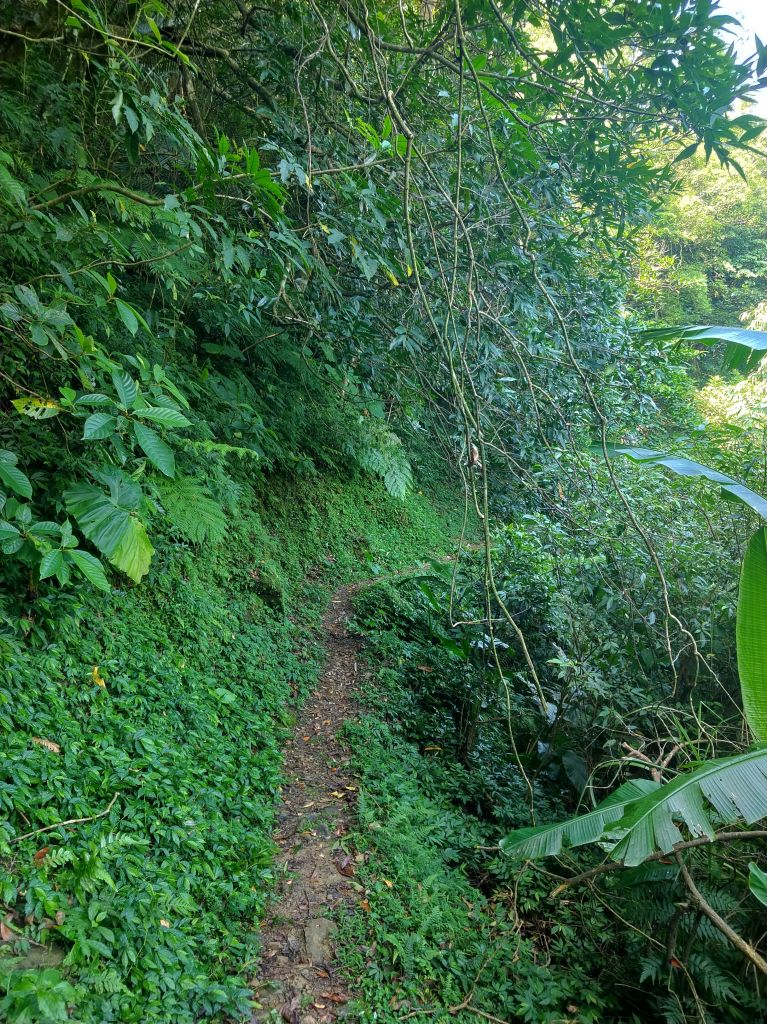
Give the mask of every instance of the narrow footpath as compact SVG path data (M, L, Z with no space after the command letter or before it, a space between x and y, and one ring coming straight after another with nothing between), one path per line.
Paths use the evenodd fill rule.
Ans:
M347 625L351 607L351 595L364 583L340 588L333 596L323 620L327 659L316 689L299 712L294 734L285 749L284 774L276 840L281 849L274 868L281 879L279 896L262 927L263 951L259 974L253 985L257 1006L252 1022L258 1024L278 1018L290 1024L329 1024L343 1017L351 995L340 976L335 956L335 924L333 918L354 906L355 892L352 883L355 870L354 852L347 843L357 795L355 781L349 769L349 754L337 736L345 721L358 715L354 694L359 678L360 640L349 633Z

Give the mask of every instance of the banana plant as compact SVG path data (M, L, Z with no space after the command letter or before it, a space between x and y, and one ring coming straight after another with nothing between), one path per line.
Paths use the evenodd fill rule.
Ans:
M767 353L767 332L747 329L721 326L682 326L645 329L640 332L644 338L659 342L698 343L710 346L720 343L725 343L724 363L726 367L748 373L755 369Z
M717 825L744 822L749 825L767 816L767 528L762 526L751 536L741 568L736 624L737 657L744 715L757 744L749 751L700 763L664 785L646 780L641 786L636 779L624 784L594 810L560 824L515 830L500 843L503 854L520 860L556 855L566 846L571 847L600 842L611 860L634 867L653 855L671 853L684 838L679 826L683 824L690 836L715 838ZM767 501L760 495L727 476L695 462L647 449L610 446L608 455L624 455L645 466L662 467L684 476L706 478L720 485L727 496L743 502L767 520Z

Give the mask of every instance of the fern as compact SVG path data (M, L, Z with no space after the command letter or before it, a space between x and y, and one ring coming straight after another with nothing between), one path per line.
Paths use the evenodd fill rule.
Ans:
M381 478L388 493L397 498L404 498L411 489L413 484L412 468L401 441L398 436L376 421L362 421L368 424L360 444L347 444L347 451L366 472Z
M250 458L261 462L261 455L253 449L209 440L196 441L198 440L183 439L183 446L203 451L208 454L215 453L226 455L235 455L241 459Z
M74 855L70 849L66 847L58 847L50 850L47 854L44 860L44 865L47 870L54 870L74 861Z
M181 477L174 480L163 481L159 486L163 507L174 531L194 544L219 544L226 534L227 520L222 508L210 495L206 488L192 477Z

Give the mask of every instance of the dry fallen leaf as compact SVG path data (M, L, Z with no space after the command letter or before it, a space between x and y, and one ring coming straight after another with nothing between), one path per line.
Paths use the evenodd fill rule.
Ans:
M14 932L6 923L8 919L0 919L0 940L8 942L13 940L16 937Z
M300 1002L300 997L296 996L290 1002L283 1005L280 1010L281 1015L288 1024L299 1024L300 1020L299 1016Z
M393 888L393 882L387 879L382 879L382 880L387 887L391 889Z
M348 1002L348 997L343 995L325 992L321 993L321 997L327 999L331 1002L340 1004Z
M366 899L361 900L359 905L364 911L369 912L371 911L370 902Z
M348 855L340 864L336 864L337 870L346 877L354 877L355 873L354 867Z
M170 922L168 920L164 919L160 919L160 925L164 928L170 928L171 926Z
M433 668L427 665L417 665L418 670L424 673L433 673Z
M39 866L44 860L50 850L50 846L44 846L44 847L35 852L33 859L35 865Z
M32 737L32 742L39 746L56 753L60 753L61 749L60 745L53 741L42 737Z
M345 797L345 793L341 791L331 791L331 795L339 799L343 798Z

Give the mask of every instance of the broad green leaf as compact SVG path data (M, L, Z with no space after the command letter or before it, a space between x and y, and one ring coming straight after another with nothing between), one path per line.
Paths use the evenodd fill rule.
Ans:
M675 822L682 821L693 836L713 836L715 831L714 816L717 822L732 823L742 821L751 824L767 815L767 744L734 756L708 761L693 771L682 775L632 804L614 830L622 836L610 852L610 857L632 867L656 852L670 852L684 838Z
M87 552L76 549L67 551L66 556L81 572L92 585L105 592L110 592L111 588L105 574L103 566L99 559Z
M43 580L57 574L60 570L63 563L63 553L59 548L46 553L43 557L40 564L39 573L40 579Z
M746 505L763 518L767 520L767 499L730 477L695 461L679 456L672 455L647 448L607 444L608 456L622 455L643 466L666 468L680 476L702 478L720 484L722 496ZM591 449L596 453L602 453L602 445L594 445Z
M64 498L69 511L77 521L83 533L115 566L138 583L148 570L154 550L142 522L135 515L142 497L139 486L118 471L105 471L94 475L109 487L109 494L92 484L82 483L75 485L64 492Z
M115 416L106 413L98 412L90 415L86 420L84 424L83 435L83 440L91 440L104 439L110 437L115 431L117 424L117 420Z
M155 431L140 422L134 422L133 427L136 439L138 443L150 461L166 476L171 477L175 476L175 461L173 452Z
M10 539L17 539L20 535L20 530L12 524L6 521L0 521L0 544Z
M16 494L29 499L32 494L31 483L24 473L17 466L18 459L15 454L4 450L0 450L0 481Z
M115 297L114 301L119 315L123 323L132 336L138 332L139 320L133 307L124 301Z
M33 536L38 537L60 536L63 528L56 523L51 521L39 521L32 524L29 528L28 533Z
M750 539L742 566L736 619L737 657L744 711L750 727L759 741L767 741L767 529L761 527Z
M751 892L763 905L767 905L767 874L759 868L754 862L749 864L749 888Z
M225 270L231 270L234 262L234 252L232 239L228 236L224 235L222 238L222 260Z
M167 427L182 428L190 425L190 421L180 412L176 410L162 407L148 407L136 411L136 415Z
M570 819L564 822L514 830L498 844L505 855L519 859L534 859L559 854L564 847L576 847L596 842L604 835L608 825L621 819L626 809L646 794L658 789L658 784L648 779L629 780L617 789L593 811Z
M725 353L725 364L730 367L748 371L753 370L767 353L767 332L724 326L683 326L681 327L655 328L641 331L642 335L650 340L701 343L710 346L721 342L727 345Z
M76 399L75 405L88 406L113 405L113 399L106 395L99 393L93 393L91 394L85 394Z
M138 391L137 384L125 370L120 369L112 373L112 381L118 395L121 405L126 409L130 409L136 398Z

